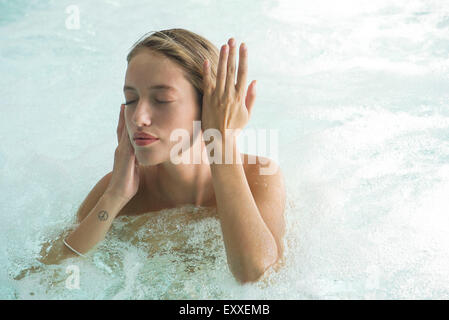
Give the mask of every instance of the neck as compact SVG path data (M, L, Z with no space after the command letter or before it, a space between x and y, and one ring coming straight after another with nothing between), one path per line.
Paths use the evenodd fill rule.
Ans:
M174 164L169 160L156 166L156 184L160 193L164 199L169 201L171 205L193 204L199 206L209 199L211 193L212 179L211 171L209 163L191 164ZM197 139L195 143L201 143L201 151L205 147L203 139Z

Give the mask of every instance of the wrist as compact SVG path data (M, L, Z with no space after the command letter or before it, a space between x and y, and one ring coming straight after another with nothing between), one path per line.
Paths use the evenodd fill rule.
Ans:
M236 137L229 137L226 139L218 139L212 143L214 143L213 148L213 152L207 152L209 162L211 166L220 165L231 165L242 164L241 156L237 147Z
M121 207L122 207L128 203L130 199L127 198L123 196L119 193L112 190L106 190L103 195L102 198L107 200L112 203L119 205Z

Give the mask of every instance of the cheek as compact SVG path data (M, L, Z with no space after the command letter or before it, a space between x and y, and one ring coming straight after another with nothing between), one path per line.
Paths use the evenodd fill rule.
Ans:
M199 107L194 108L189 106L190 107L183 106L179 106L176 108L170 109L165 112L158 115L158 121L159 125L165 128L175 129L180 128L185 129L189 131L193 129L193 121L200 120L200 112Z
M181 129L186 130L190 133L193 129L193 120L182 115L177 115L177 117L173 119L172 120L170 124L169 129L171 131L178 129Z

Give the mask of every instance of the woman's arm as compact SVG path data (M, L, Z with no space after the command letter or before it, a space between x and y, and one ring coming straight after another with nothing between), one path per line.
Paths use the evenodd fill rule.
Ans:
M123 208L123 203L120 199L109 194L103 193L96 198L97 203L94 207L90 206L90 211L84 213L82 205L77 215L77 219L80 223L77 228L63 231L56 240L49 240L43 246L40 253L41 255L40 262L47 264L58 264L63 260L73 257L78 255L74 251L64 244L64 239L70 247L83 254L88 251L99 242L104 239L105 235L110 228L113 220ZM92 197L97 193L99 184L98 183L86 199L83 204L93 200ZM97 215L103 211L108 212L108 217L106 220L100 220ZM103 219L106 215L102 214Z
M202 115L202 129L203 133L210 129L218 130L222 138L214 138L213 145L214 154L210 162L217 205L217 210L220 218L229 266L236 278L242 282L254 281L258 280L268 267L275 263L282 254L281 238L283 234L284 193L280 174L274 175L269 182L261 182L268 188L251 187L247 178L241 162L236 160L241 158L235 142L236 136L234 132L238 133L249 121L255 98L255 80L249 85L247 95L245 91L248 65L247 50L243 43L240 47L239 65L236 84L235 82L236 60L236 46L235 41L232 37L227 43L221 47L215 82L213 78L209 63L206 59L203 66L204 74L203 78L204 88ZM225 150L233 150L234 160L231 164L227 164ZM224 164L214 163L217 149ZM210 160L212 155L208 154Z
M67 237L70 234L77 228L71 227L65 230L55 239L49 239L43 246L40 254L41 256L40 261L45 264L59 264L62 260L78 255L66 246L63 242ZM97 205L99 201L104 194L109 184L112 173L111 171L98 181L83 201L78 210L76 216L76 220L77 224L81 223L91 212L93 208Z
M128 131L126 130L124 104L120 105L120 114L117 129L117 137L119 143L115 151L113 171L107 177L108 184L105 192L100 198L95 206L82 221L75 231L70 234L65 240L68 247L72 250L82 254L88 251L104 238L112 223L115 218L126 204L134 197L138 190L140 181L140 170L134 149L131 143Z
M276 185L263 187L255 192L256 198L251 190L242 164L233 161L233 164L221 164L211 163L211 169L217 204L217 211L220 219L227 256L228 263L231 271L240 282L257 281L271 265L278 261L282 254L282 247L281 240L284 229L283 211L284 207L283 202L283 186ZM241 157L234 140L233 143L233 153L237 159ZM265 205L258 199L264 199Z
M65 240L70 247L83 254L87 252L91 249L98 243L104 239L107 232L110 228L114 219L128 202L128 200L119 196L106 191L100 198L96 205L82 221L80 224Z

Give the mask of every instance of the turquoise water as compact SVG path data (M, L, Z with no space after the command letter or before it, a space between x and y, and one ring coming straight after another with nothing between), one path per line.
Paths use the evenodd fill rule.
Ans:
M0 1L0 90L2 114L0 121L0 216L0 299L172 299L176 298L207 299L398 299L449 299L449 216L446 211L449 206L449 5L442 1L339 1L337 6L331 1L264 1L226 2L201 0L176 2L156 1ZM95 183L112 168L116 139L116 130L128 49L145 32L181 26L207 37L218 47L232 36L247 43L249 50L249 80L257 79L257 99L248 128L279 129L279 160L287 185L287 205L286 266L278 273L268 275L266 282L239 286L227 268L219 223L207 209L187 208L163 211L160 216L139 220L125 218L117 220L104 242L85 260L74 258L52 266L40 265L37 258L43 244L73 224L77 208ZM69 289L66 284L69 266L79 267L80 289ZM79 10L79 28L67 29L67 7L74 4ZM34 266L38 269L15 281L20 272Z

